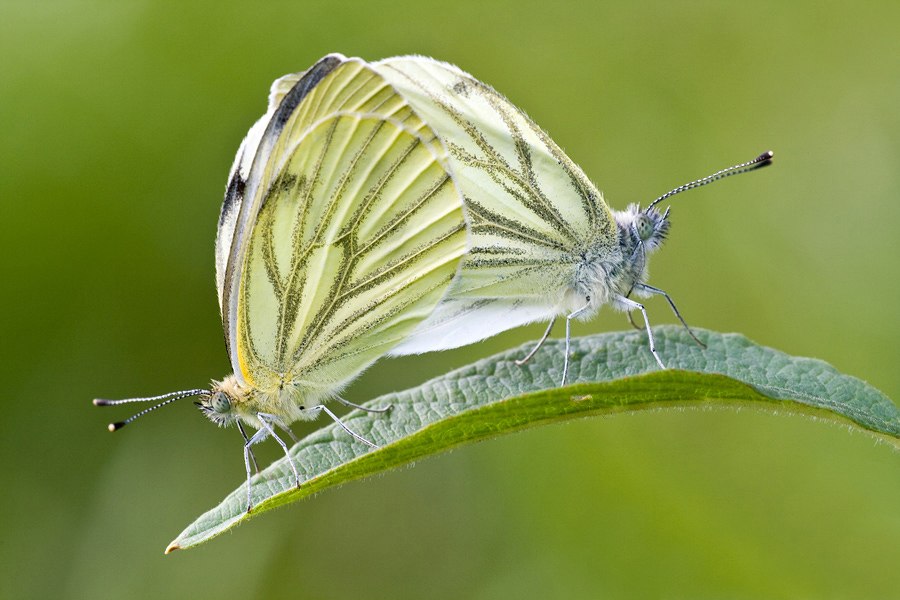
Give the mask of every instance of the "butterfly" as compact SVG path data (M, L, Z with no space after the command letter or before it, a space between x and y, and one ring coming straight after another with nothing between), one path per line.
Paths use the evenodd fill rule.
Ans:
M150 398L93 401L100 406L142 401L163 402L109 427L114 431L153 409L191 395L207 418L221 426L236 424L244 438L244 458L247 474L247 512L252 511L250 447L271 436L283 447L299 488L301 479L285 442L275 432L297 420L312 419L324 411L359 442L375 445L343 424L323 403L333 400L361 408L340 398L341 389L428 318L453 281L466 248L466 224L461 195L450 170L447 152L434 130L411 108L405 98L365 61L335 54L326 56L307 71L284 76L272 84L267 112L249 131L239 149L230 174L218 224L215 257L218 298L232 374L204 389L187 390ZM257 431L248 437L244 425Z
M666 367L657 352L644 305L633 299L662 294L692 337L701 345L666 292L648 284L648 256L661 246L669 230L668 209L662 214L655 205L677 193L772 163L772 152L675 189L642 208L634 203L622 211L611 210L589 178L527 115L490 87L455 66L424 57L408 56L388 59L372 64L373 69L394 87L439 136L449 152L449 164L463 195L468 223L467 251L458 275L434 312L388 354L397 355L413 354L468 345L514 327L538 321L550 322L544 335L521 364L533 356L547 338L557 317L566 318L566 349L561 381L565 385L568 367L572 319L588 319L603 306L642 313L650 351L662 369Z

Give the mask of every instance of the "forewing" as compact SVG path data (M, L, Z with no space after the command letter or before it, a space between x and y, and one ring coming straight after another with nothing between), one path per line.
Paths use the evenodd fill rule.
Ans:
M562 300L577 278L576 266L587 252L612 257L618 252L616 227L609 209L590 180L537 125L499 93L452 65L421 57L398 57L373 65L403 95L449 148L450 164L464 198L469 229L468 250L455 283L433 314L393 350L391 354L408 354L463 346L532 321L548 319L563 311Z
M225 276L229 257L231 252L237 220L242 205L249 172L263 136L271 119L284 97L306 73L297 73L283 76L275 81L271 86L267 111L251 128L240 145L226 185L225 199L221 208L217 231L215 252L216 256L216 278L218 297L221 314L225 314L223 303Z
M447 145L453 171L463 194L469 222L468 251L459 280L454 284L453 296L485 298L543 296L556 292L574 278L574 266L583 251L606 241L613 248L617 242L614 220L598 191L581 171L537 125L499 93L453 66L422 57L400 57L382 61L373 65L405 98Z
M392 87L360 61L346 59L311 87L305 82L313 67L283 99L259 145L272 147L266 154L258 152L246 187L255 189L253 226L244 230L242 248L232 249L232 261L242 258L232 327L235 368L249 386L268 391L290 381L321 389L342 385L407 335L427 316L447 290L465 250L465 224L460 196L448 171L441 144ZM302 85L310 87L288 114L279 115ZM254 173L264 182L254 184ZM278 130L272 125L284 121Z

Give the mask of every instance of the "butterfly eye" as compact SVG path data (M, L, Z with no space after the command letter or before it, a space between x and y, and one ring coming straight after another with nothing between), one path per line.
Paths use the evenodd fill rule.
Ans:
M639 237L642 241L646 241L651 238L654 232L654 227L651 219L641 213L635 219L634 223L635 229Z
M210 407L216 412L221 414L228 413L231 409L231 405L227 396L221 392L216 392L210 400Z

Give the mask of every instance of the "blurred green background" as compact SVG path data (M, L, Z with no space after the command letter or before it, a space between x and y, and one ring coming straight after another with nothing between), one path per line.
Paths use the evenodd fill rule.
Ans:
M900 455L871 438L813 420L752 411L648 413L551 426L471 446L274 511L194 550L163 556L163 548L181 529L244 481L239 433L215 428L185 401L112 436L104 427L132 411L91 407L90 399L154 394L200 386L229 372L214 290L213 239L226 176L245 130L263 113L271 80L304 69L331 50L370 59L415 52L458 64L522 107L580 164L616 208L653 199L670 188L773 149L776 166L676 197L670 241L653 259L651 283L670 292L689 324L724 332L735 331L791 354L818 357L900 399L900 235L900 4L893 2L443 2L241 2L193 3L36 1L0 3L0 171L2 275L3 434L0 438L0 595L4 598L439 598L556 597L672 598L900 598ZM537 324L458 351L380 362L353 385L347 399L362 402L541 335ZM607 311L574 334L628 328L624 316ZM663 299L647 302L653 324L676 321ZM266 464L281 452L270 442L258 454Z

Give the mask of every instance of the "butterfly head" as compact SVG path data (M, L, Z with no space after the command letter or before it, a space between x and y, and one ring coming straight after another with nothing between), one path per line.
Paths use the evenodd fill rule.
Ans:
M209 392L202 395L199 401L194 403L204 415L219 426L227 426L239 418L236 406L240 404L246 395L239 386L235 377L231 375L220 382L214 381Z
M615 217L619 230L620 246L624 257L642 262L646 254L658 248L666 238L670 225L668 218L668 209L662 214L654 206L643 209L637 204L630 204L625 211L615 211Z
M668 220L669 208L662 215L656 208L652 207L641 210L639 205L631 205L626 212L634 216L631 225L635 246L643 246L645 251L652 251L659 247L667 236L670 225Z
M645 282L648 275L648 263L649 255L662 245L669 231L668 208L663 214L652 205L643 209L637 204L632 203L624 211L613 211L618 229L621 263L614 271L612 288L616 293L627 296L631 294L636 284Z
M218 425L225 426L235 420L236 416L233 410L231 401L227 395L221 391L215 391L206 396L202 397L200 401L195 402L195 404L205 416Z

